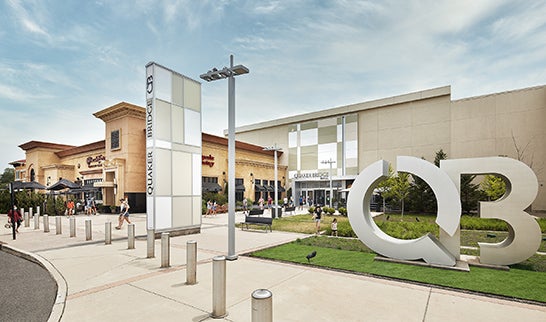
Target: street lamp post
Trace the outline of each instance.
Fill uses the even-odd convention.
[[[264,147],[263,150],[268,151],[274,151],[274,203],[275,213],[278,217],[278,183],[277,179],[278,175],[278,166],[277,155],[277,151],[281,151],[282,149],[277,147],[277,146],[276,142],[274,146],[266,147]]]
[[[329,182],[330,194],[329,203],[329,207],[332,208],[332,164],[336,162],[330,158],[329,160],[324,160],[320,162],[323,164],[329,164]]]
[[[232,260],[236,260],[237,256],[235,253],[235,81],[234,76],[236,76],[249,73],[249,69],[242,65],[233,66],[233,55],[230,55],[230,67],[225,67],[220,70],[214,68],[206,73],[201,75],[200,78],[208,82],[228,78],[228,254],[225,259]]]

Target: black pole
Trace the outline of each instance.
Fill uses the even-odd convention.
[[[12,232],[13,240],[16,240],[16,229],[15,214],[14,203],[14,199],[13,182],[10,182],[9,186],[10,188],[10,209],[12,216],[11,215],[11,220]]]

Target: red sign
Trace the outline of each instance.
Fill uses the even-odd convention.
[[[208,156],[204,155],[202,155],[202,165],[208,165],[209,167],[213,167],[214,163],[214,156],[213,156],[209,154]]]

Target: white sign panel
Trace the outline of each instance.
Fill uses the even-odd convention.
[[[162,66],[152,62],[146,66],[146,184],[147,206],[147,229],[166,231],[197,227],[201,225],[201,158],[201,92],[200,83]]]

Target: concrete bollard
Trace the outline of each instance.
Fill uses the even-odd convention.
[[[35,207],[37,208],[36,211],[37,214],[40,215],[40,206]]]
[[[135,224],[133,223],[129,224],[128,225],[127,227],[128,231],[128,249],[135,249]]]
[[[269,290],[265,289],[257,289],[252,294],[252,299],[251,308],[252,306],[251,321],[254,322],[273,322],[272,301],[272,294]]]
[[[186,273],[186,283],[187,285],[191,285],[196,284],[196,275],[197,253],[197,242],[193,240],[189,240],[191,241],[187,241],[187,246]]]
[[[147,258],[154,258],[155,256],[155,233],[153,229],[148,229],[147,232]]]
[[[76,219],[75,217],[71,217],[69,218],[70,230],[70,237],[76,237]]]
[[[49,223],[49,216],[47,215],[43,215],[43,219],[44,231],[46,233],[50,232]]]
[[[112,222],[108,222],[110,221],[106,222],[105,223],[105,243],[106,245],[110,245],[112,242]]]
[[[32,207],[28,209],[29,217],[31,217],[32,218],[34,214],[33,212],[33,208]],[[23,211],[22,213],[24,213]]]
[[[30,218],[32,217],[30,217],[28,212],[24,213],[23,212],[24,220],[24,227],[30,227]]]
[[[226,260],[225,256],[215,256],[213,259],[213,282],[212,289],[213,296],[212,301],[213,299],[212,308],[213,306],[211,317],[214,318],[221,318],[227,316],[226,307]]]
[[[170,266],[170,234],[167,232],[165,232],[161,234],[161,268],[171,267]]]
[[[56,216],[56,234],[58,235],[62,234],[62,218],[60,216]]]
[[[86,241],[92,240],[92,223],[91,219],[87,219],[85,222],[85,229],[86,237]]]
[[[23,216],[27,213],[25,211],[24,208],[19,208],[20,213],[24,215]],[[30,214],[30,218],[33,218],[32,214],[31,216]]]
[[[33,216],[34,220],[34,228],[35,230],[40,229],[39,216],[40,215],[36,214]]]

